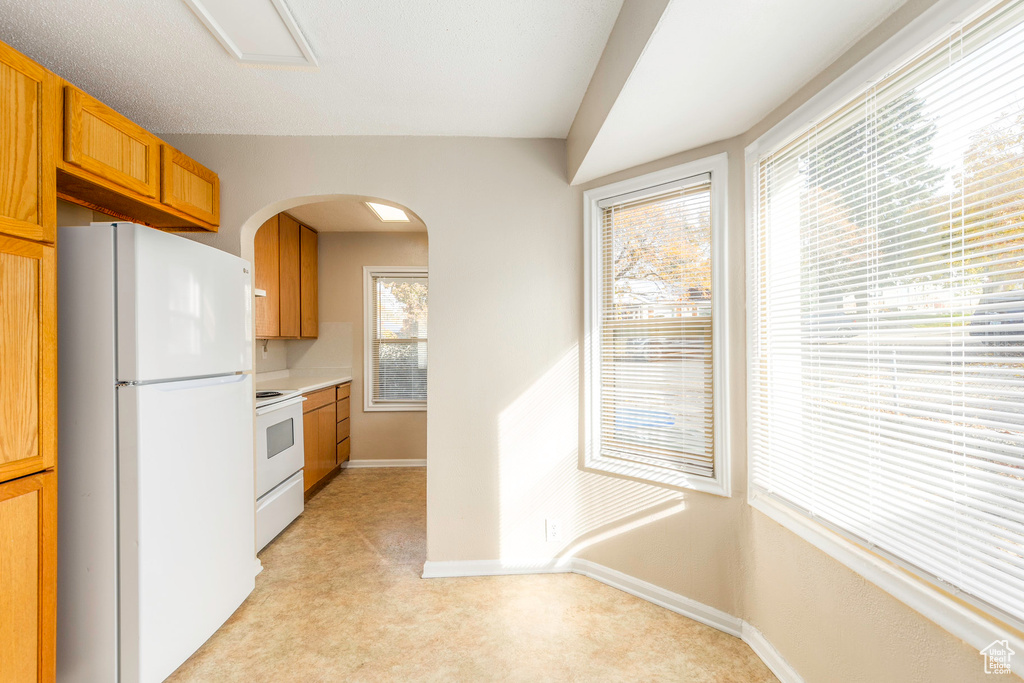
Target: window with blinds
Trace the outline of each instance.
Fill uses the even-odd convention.
[[[750,344],[749,413],[751,481],[754,494],[780,501],[1004,619],[1024,622],[1024,105],[1024,2],[1014,1],[988,7],[798,137],[759,158],[756,171],[756,214],[749,247]]]
[[[712,206],[711,175],[706,174],[597,201],[596,276],[593,337],[597,456],[600,460],[638,466],[650,473],[680,474],[692,478],[715,479],[714,371],[712,338]]]
[[[420,409],[425,407],[427,394],[427,273],[421,269],[370,270],[366,273],[368,301],[368,359],[367,385],[368,408],[395,410]]]

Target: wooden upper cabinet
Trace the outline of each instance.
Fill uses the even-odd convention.
[[[0,681],[45,683],[56,680],[57,481],[55,473],[48,472],[0,484],[0,622],[3,636],[0,640]]]
[[[301,279],[300,274],[300,236],[301,228],[298,222],[290,216],[282,213],[279,217],[280,245],[280,336],[285,337],[299,337],[301,329],[300,294]]]
[[[306,338],[316,338],[318,334],[318,235],[313,229],[301,225],[300,257],[301,285],[300,283],[301,337]]]
[[[64,161],[82,169],[100,179],[150,198],[157,199],[160,188],[160,140],[150,133],[101,102],[73,86],[67,85],[64,90]]]
[[[57,413],[56,264],[54,247],[7,237],[0,237],[0,482],[41,471],[56,465]]]
[[[0,233],[41,241],[53,242],[55,238],[56,214],[56,134],[57,78],[45,69],[6,45],[0,42]]]
[[[256,337],[260,339],[280,337],[280,270],[279,217],[275,215],[261,226],[256,234],[254,244],[254,272],[255,288],[266,291],[266,296],[260,296],[255,299],[255,323]]]
[[[318,234],[285,213],[281,213],[264,223],[257,232],[254,243],[256,288],[265,290],[268,296],[256,298],[256,338],[316,338],[318,334]]]
[[[219,224],[219,177],[215,173],[168,145],[163,144],[161,150],[161,202],[184,213],[212,224]]]

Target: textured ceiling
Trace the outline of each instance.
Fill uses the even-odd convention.
[[[319,70],[243,65],[231,58],[182,0],[0,0],[0,38],[156,133],[216,133],[294,135],[454,135],[508,137],[565,137],[623,0],[288,0],[289,7],[319,61]]]
[[[378,198],[352,195],[346,195],[327,201],[318,201],[291,208],[287,212],[301,222],[321,232],[426,232],[427,228],[421,219],[408,208],[394,202],[382,200]],[[410,222],[383,222],[365,205],[367,201],[379,202],[392,206],[402,208],[410,218]]]
[[[672,0],[599,132],[573,181],[580,183],[693,148],[744,133],[835,60],[855,42],[899,7],[904,0],[748,0]]]

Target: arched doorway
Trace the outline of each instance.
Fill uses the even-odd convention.
[[[412,209],[387,199],[355,195],[319,195],[282,200],[257,211],[241,228],[242,251],[253,263],[257,296],[254,315],[256,389],[280,390],[304,395],[303,422],[306,459],[303,485],[307,501],[346,468],[416,467],[426,465],[426,430],[428,245],[426,225]],[[273,309],[277,319],[268,325],[266,311]],[[263,437],[257,424],[257,445]],[[314,410],[332,415],[309,415]]]

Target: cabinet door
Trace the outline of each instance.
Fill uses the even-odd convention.
[[[317,411],[319,420],[319,433],[318,438],[320,453],[320,460],[322,471],[321,476],[326,475],[336,466],[336,441],[335,436],[336,426],[335,407],[333,402]]]
[[[300,225],[296,220],[286,214],[279,214],[280,288],[280,336],[285,337],[300,337]]]
[[[266,295],[255,298],[255,323],[256,337],[260,339],[272,338],[280,336],[280,278],[279,267],[280,261],[278,216],[275,215],[261,226],[256,234],[254,244],[254,279],[256,288],[264,290]]]
[[[301,337],[306,338],[316,338],[318,334],[318,236],[316,232],[305,226],[301,226],[301,283],[300,287],[301,297]]]
[[[8,46],[0,42],[0,232],[29,239],[52,242],[55,238],[56,210],[56,132],[55,126],[57,85],[55,76]]]
[[[161,148],[161,202],[186,214],[215,225],[219,225],[219,177],[212,171],[169,145],[163,144]]]
[[[303,413],[304,465],[304,491],[307,491],[318,482],[322,475],[320,468],[320,447],[319,410]]]
[[[7,237],[0,237],[0,482],[54,467],[57,435],[56,406],[56,272],[54,247]]]
[[[0,639],[0,681],[54,681],[56,673],[56,598],[57,518],[56,473],[48,472],[0,484],[0,622],[3,626],[3,635]]]
[[[130,190],[149,198],[157,199],[159,186],[160,141],[144,129],[94,98],[72,86],[64,86],[64,161],[78,167],[109,184]]]

